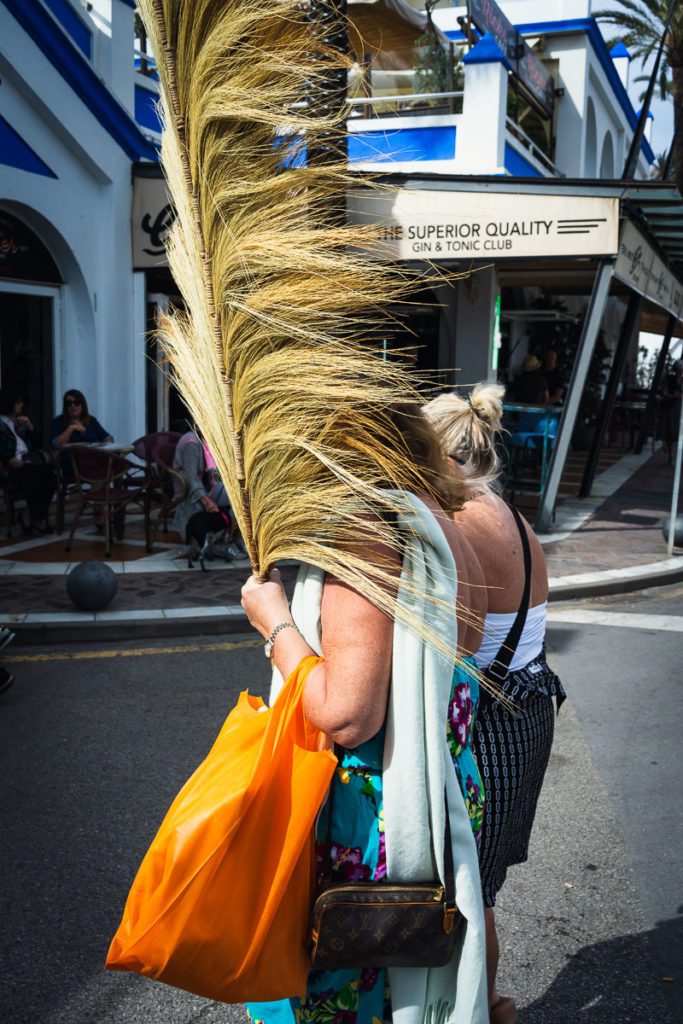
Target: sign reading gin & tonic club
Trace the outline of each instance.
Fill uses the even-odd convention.
[[[352,222],[377,226],[382,252],[400,259],[409,260],[500,259],[526,257],[599,256],[616,254],[618,247],[619,201],[615,198],[573,196],[570,201],[559,195],[417,190],[403,189],[390,196],[358,190],[349,195],[348,216]]]

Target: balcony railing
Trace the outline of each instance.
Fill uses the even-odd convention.
[[[506,120],[506,126],[507,132],[515,138],[521,145],[534,159],[540,166],[552,176],[563,177],[563,173],[558,170],[550,158],[526,132],[522,129],[520,125],[508,117]]]
[[[462,112],[463,90],[431,93],[403,93],[395,95],[381,95],[354,97],[348,98],[346,102],[351,109],[349,118],[375,118],[399,116],[413,116],[443,114],[457,114]]]

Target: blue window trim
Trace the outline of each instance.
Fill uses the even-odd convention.
[[[587,35],[598,60],[604,71],[616,98],[623,111],[632,130],[637,128],[638,116],[614,65],[612,57],[595,18],[591,18],[525,23],[515,25],[521,35],[543,35],[562,34],[570,32],[581,32]],[[647,139],[642,140],[642,151],[649,163],[654,163],[655,155]],[[450,39],[460,41],[466,38],[461,30],[450,30],[445,33]]]
[[[440,127],[432,126],[352,132],[348,136],[348,164],[359,162],[379,162],[383,163],[420,162],[428,163],[437,160],[453,160],[455,155],[457,134],[455,125],[445,125]]]
[[[67,0],[43,0],[46,6],[51,10],[55,17],[81,50],[90,59],[92,55],[92,33]]]
[[[157,107],[160,98],[158,92],[148,89],[141,85],[136,84],[134,89],[135,101],[135,117],[138,124],[147,129],[161,134],[162,127]]]
[[[0,164],[1,164],[57,180],[57,176],[35,151],[2,115],[0,115]]]
[[[100,80],[91,65],[65,34],[58,29],[49,13],[38,3],[28,3],[24,0],[0,0],[98,121],[123,150],[131,160],[146,160],[159,161],[156,147],[148,141],[133,120]]]

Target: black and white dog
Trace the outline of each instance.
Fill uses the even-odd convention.
[[[213,558],[213,546],[218,543],[223,542],[225,546],[225,562],[229,561],[227,546],[228,533],[230,528],[230,522],[227,516],[220,511],[211,512],[199,511],[192,515],[187,524],[185,534],[185,543],[187,548],[188,562],[188,568],[193,568],[193,559],[198,558],[202,570],[207,572],[204,560]]]

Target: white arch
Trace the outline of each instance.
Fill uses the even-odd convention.
[[[590,97],[587,102],[585,145],[584,168],[584,176],[588,178],[595,178],[597,175],[597,133],[595,107]]]
[[[96,361],[96,327],[93,305],[83,273],[72,249],[63,236],[47,218],[29,205],[17,201],[0,198],[0,210],[4,210],[21,220],[38,236],[53,257],[64,283],[59,290],[60,301],[55,311],[56,322],[53,343],[53,391],[55,406],[61,405],[61,393],[68,387],[79,387],[87,394],[92,391]]]
[[[608,131],[605,136],[603,142],[600,166],[600,177],[611,179],[614,177],[614,146],[611,132]]]

